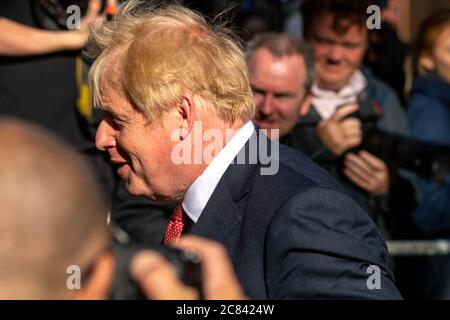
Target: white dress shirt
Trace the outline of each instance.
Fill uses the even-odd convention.
[[[244,146],[254,132],[254,125],[250,120],[241,128],[238,131],[211,162],[202,173],[192,184],[186,192],[182,205],[185,212],[194,223],[196,223],[220,180],[227,169],[239,152]]]

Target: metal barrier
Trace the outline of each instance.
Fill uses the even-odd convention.
[[[395,256],[435,256],[450,255],[450,240],[445,240],[441,240],[419,241],[415,240],[399,241],[387,241],[387,244],[390,255]]]

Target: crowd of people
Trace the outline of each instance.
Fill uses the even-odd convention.
[[[450,10],[443,10],[429,16],[421,25],[407,60],[407,46],[394,37],[399,50],[389,51],[367,26],[367,9],[374,1],[330,0],[303,0],[297,8],[303,30],[297,34],[267,32],[267,26],[248,33],[209,23],[201,14],[180,5],[141,0],[124,1],[116,13],[116,1],[88,0],[78,29],[68,30],[57,24],[65,15],[65,1],[0,1],[0,153],[9,155],[0,160],[1,241],[0,246],[0,298],[22,299],[103,298],[119,296],[113,283],[121,257],[115,254],[115,227],[128,236],[128,244],[147,246],[132,258],[128,271],[148,299],[410,299],[450,299],[450,256],[396,258],[389,255],[385,240],[450,239],[450,67]],[[194,249],[202,260],[202,288],[198,291],[180,280],[161,249],[169,246],[184,250]],[[80,106],[83,77],[79,62],[89,69],[89,95],[97,111],[86,113]],[[79,265],[83,277],[80,291],[67,289],[67,266]],[[398,156],[398,149],[414,160],[429,166],[429,175],[408,166]],[[267,161],[261,154],[271,149],[269,160],[278,164],[275,174],[263,174]],[[381,287],[369,285],[369,270],[377,269]],[[174,150],[183,149],[184,158],[192,161],[174,161]],[[386,18],[381,30],[394,30],[391,19]],[[412,64],[406,77],[398,63]],[[402,95],[409,78],[413,81],[408,95]],[[202,156],[207,152],[211,161],[197,159],[198,147]],[[116,14],[110,20],[102,16],[105,9]],[[436,154],[422,154],[432,148]]]

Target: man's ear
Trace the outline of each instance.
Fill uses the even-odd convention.
[[[424,55],[419,58],[419,66],[423,69],[427,71],[433,71],[435,68],[435,64],[433,58],[428,55]]]
[[[114,258],[111,253],[107,252],[98,257],[94,264],[92,271],[88,279],[85,280],[82,286],[81,291],[79,291],[75,297],[75,299],[84,300],[100,300],[107,299],[110,293],[111,288],[113,279],[114,271]]]
[[[304,99],[301,105],[300,106],[299,113],[301,117],[306,116],[309,112],[312,102],[312,98],[313,98],[312,94],[308,94]]]
[[[194,99],[192,95],[184,95],[181,102],[177,108],[177,115],[179,120],[177,124],[180,130],[180,139],[184,141],[191,131],[194,124],[195,118],[195,103]]]

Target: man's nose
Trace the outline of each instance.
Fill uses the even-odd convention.
[[[96,145],[97,149],[102,150],[104,150],[103,151],[116,145],[116,142],[114,134],[115,131],[107,121],[103,120],[102,120],[99,125],[96,135]]]
[[[342,60],[344,54],[343,49],[342,47],[338,45],[333,45],[335,46],[331,46],[328,51],[327,58],[331,61],[335,63],[337,63]]]
[[[269,94],[266,94],[264,97],[262,102],[259,107],[260,111],[263,115],[269,115],[272,113],[273,107],[273,96]]]

